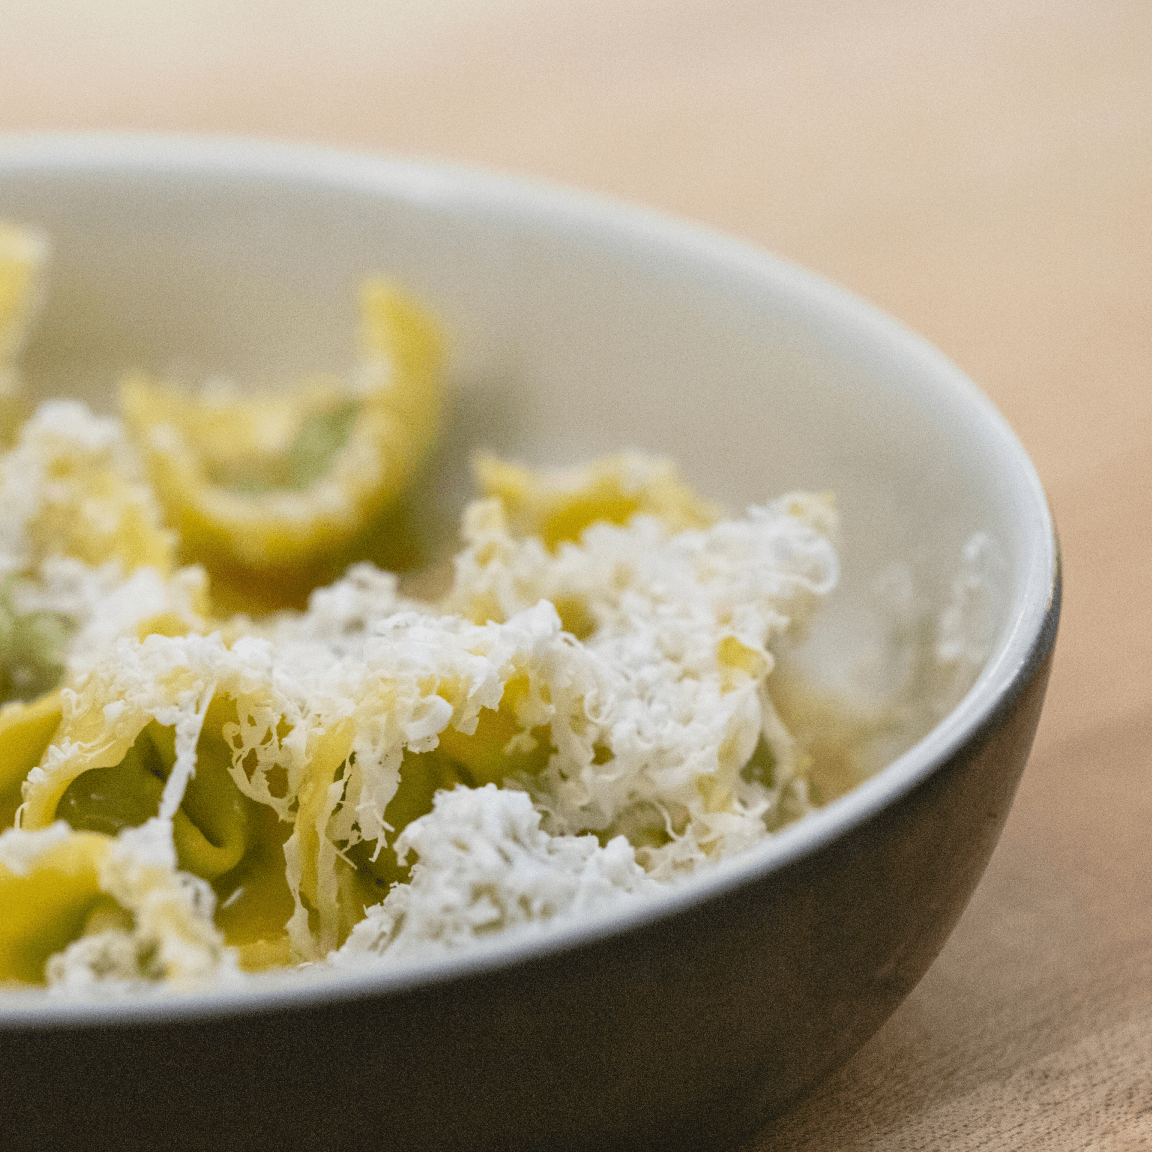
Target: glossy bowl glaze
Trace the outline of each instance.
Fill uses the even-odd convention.
[[[364,274],[384,270],[432,305],[454,336],[452,418],[424,501],[427,524],[441,533],[464,499],[467,454],[478,445],[549,464],[631,445],[676,457],[701,491],[737,506],[803,487],[836,491],[845,525],[843,605],[830,621],[825,646],[851,657],[853,608],[894,558],[912,557],[927,584],[942,587],[970,533],[987,530],[1003,555],[1002,602],[985,668],[954,711],[876,776],[812,816],[667,897],[605,918],[426,966],[311,982],[273,981],[259,991],[189,994],[127,1005],[12,998],[0,1008],[1,1095],[5,1146],[146,1149],[718,1149],[736,1141],[862,1045],[926,971],[967,902],[999,836],[1038,721],[1059,615],[1059,560],[1049,512],[1033,467],[1001,416],[959,371],[923,341],[847,293],[752,248],[689,225],[572,193],[450,168],[248,142],[105,137],[32,137],[0,139],[0,215],[43,226],[53,237],[52,292],[24,365],[34,390],[83,396],[107,409],[115,374],[127,367],[234,373],[265,382],[346,363],[352,343],[355,286]]]

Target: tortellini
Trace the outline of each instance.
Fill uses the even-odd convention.
[[[97,417],[71,400],[42,405],[0,461],[0,833],[0,980],[46,983],[68,991],[244,980],[263,968],[414,961],[504,932],[529,932],[645,894],[743,848],[810,809],[808,757],[780,719],[769,688],[779,644],[798,630],[837,581],[836,510],[830,498],[796,493],[731,520],[690,488],[669,461],[629,451],[555,474],[484,456],[475,464],[481,496],[466,509],[451,589],[435,603],[415,600],[375,563],[436,434],[442,402],[443,341],[431,317],[390,283],[372,278],[361,287],[361,342],[352,378],[313,377],[286,394],[190,393],[136,373],[121,383],[122,420]],[[10,368],[31,310],[40,251],[0,234],[0,362]],[[5,272],[6,250],[35,258]]]
[[[59,728],[32,739],[32,710],[18,713],[28,731],[26,760],[50,740],[22,784],[19,835],[43,834],[64,822],[78,835],[131,845],[146,829],[166,829],[169,876],[194,878],[201,896],[181,906],[198,923],[200,958],[211,940],[224,956],[216,971],[379,955],[412,956],[503,924],[537,927],[560,915],[644,890],[753,843],[785,812],[800,814],[808,803],[797,754],[766,693],[772,642],[805,616],[836,579],[836,556],[823,530],[834,516],[819,499],[789,498],[739,520],[680,530],[656,516],[599,519],[590,494],[591,521],[578,540],[549,548],[540,536],[513,534],[498,496],[479,501],[468,512],[455,586],[439,605],[407,600],[390,576],[365,563],[312,596],[308,611],[278,615],[222,634],[121,638],[101,662],[58,696]],[[106,966],[126,957],[121,980],[141,979],[138,913],[118,899],[135,926],[92,930],[77,910],[70,922],[79,935],[46,965],[47,976],[75,985],[90,979],[93,954]],[[465,907],[458,905],[462,861],[470,854],[516,873]],[[476,827],[478,839],[446,854],[425,848],[438,827]],[[579,604],[584,638],[566,628],[553,602]],[[666,482],[667,468],[636,458],[627,467]],[[577,866],[584,881],[549,878],[549,869]],[[479,806],[450,809],[446,797],[468,793]],[[524,854],[498,846],[507,837],[528,837]],[[103,870],[88,903],[112,894]],[[594,478],[621,466],[608,461],[588,471]],[[449,923],[440,944],[426,934]],[[514,899],[516,915],[492,912]]]
[[[350,383],[328,377],[310,379],[289,396],[187,395],[138,374],[123,381],[120,395],[126,426],[141,451],[152,486],[169,522],[179,527],[185,556],[205,565],[220,584],[283,592],[288,600],[334,578],[347,564],[354,548],[396,504],[419,468],[435,435],[441,403],[441,350],[436,328],[423,311],[385,281],[372,280],[361,288],[361,344],[358,371]]]
[[[15,226],[0,220],[0,449],[7,448],[14,439],[25,409],[25,402],[17,367],[17,361],[28,331],[37,311],[42,293],[43,268],[47,259],[48,245],[46,238],[34,230]]]
[[[0,223],[0,416],[7,442],[0,460],[0,830],[0,946],[0,979],[86,981],[97,968],[110,980],[169,979],[227,966],[222,957],[257,968],[291,959],[285,927],[298,903],[286,875],[284,850],[300,798],[289,811],[275,775],[301,760],[284,707],[222,689],[205,697],[191,739],[180,672],[151,685],[151,705],[129,706],[121,654],[150,637],[171,639],[177,653],[213,634],[214,652],[225,653],[253,627],[247,617],[212,616],[221,606],[259,609],[299,600],[359,555],[372,555],[436,435],[442,401],[442,342],[436,325],[422,308],[385,280],[369,279],[360,288],[360,343],[350,378],[315,377],[288,393],[222,400],[216,391],[196,395],[132,374],[120,386],[123,420],[96,417],[75,400],[48,401],[28,419],[17,361],[42,295],[47,241],[35,231]],[[281,764],[263,764],[258,787],[250,788],[229,734],[269,711],[273,744],[287,738]],[[160,964],[156,935],[167,923],[175,953]],[[429,806],[431,793],[416,787],[416,809]],[[263,731],[251,754],[268,751]],[[383,861],[365,867],[392,877]],[[52,931],[28,927],[48,918]]]

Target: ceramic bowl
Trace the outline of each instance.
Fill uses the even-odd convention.
[[[41,226],[53,236],[52,290],[25,363],[34,390],[84,396],[105,409],[118,371],[179,365],[270,382],[314,368],[340,368],[352,343],[355,285],[364,274],[384,270],[432,305],[454,337],[453,414],[426,502],[436,532],[462,503],[466,455],[478,444],[541,463],[574,461],[629,445],[675,457],[698,489],[738,507],[797,487],[836,491],[845,525],[843,610],[826,625],[825,651],[848,662],[859,639],[852,612],[895,559],[910,559],[925,588],[944,588],[966,538],[981,529],[998,543],[1001,594],[982,671],[953,710],[869,781],[721,868],[651,904],[433,965],[239,993],[186,994],[148,1003],[13,1002],[0,1010],[4,1143],[9,1147],[228,1149],[550,1149],[724,1147],[744,1136],[854,1052],[888,1016],[931,964],[974,889],[999,836],[1038,721],[1060,609],[1058,551],[1043,491],[1020,444],[987,399],[938,351],[848,293],[753,248],[685,223],[573,193],[453,168],[252,142],[126,138],[28,137],[0,141],[0,215]]]

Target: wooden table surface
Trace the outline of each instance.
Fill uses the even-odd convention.
[[[1031,453],[1051,500],[1065,551],[1064,613],[1047,707],[1017,802],[982,886],[935,966],[890,1021],[850,1063],[763,1132],[748,1150],[1128,1150],[1152,1148],[1152,275],[1152,5],[1142,0],[629,0],[5,0],[0,26],[0,131],[72,128],[171,130],[267,136],[454,159],[587,187],[710,223],[812,268],[870,298],[942,347],[992,396]]]

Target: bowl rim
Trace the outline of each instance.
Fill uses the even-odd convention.
[[[769,283],[833,329],[843,326],[879,346],[896,349],[920,372],[934,377],[979,418],[1031,519],[1024,527],[1023,576],[1004,638],[960,703],[911,748],[849,793],[690,881],[623,908],[533,934],[503,938],[446,958],[375,969],[324,970],[320,980],[291,970],[243,982],[184,991],[166,989],[136,997],[56,997],[43,991],[4,991],[0,998],[0,1029],[157,1024],[259,1014],[403,994],[552,957],[686,913],[801,860],[871,819],[929,778],[963,747],[978,739],[1015,700],[1053,648],[1060,607],[1060,557],[1053,521],[1039,478],[1021,443],[993,404],[959,368],[921,337],[850,291],[754,246],[701,224],[589,192],[441,160],[375,155],[302,143],[223,136],[105,133],[20,133],[0,135],[0,181],[13,174],[106,175],[133,173],[142,177],[231,178],[342,189],[437,212],[532,224],[550,235],[618,254],[643,255],[649,266],[692,267],[699,281],[731,287],[734,278],[747,282],[747,292]]]

